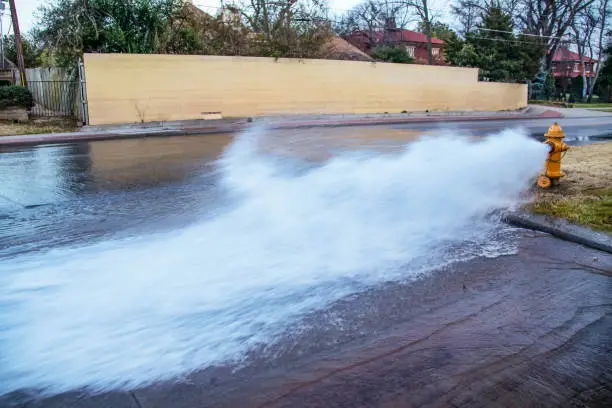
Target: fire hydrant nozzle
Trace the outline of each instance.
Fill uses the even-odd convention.
[[[551,147],[547,157],[545,167],[545,174],[539,177],[537,184],[543,188],[548,188],[552,185],[557,185],[560,178],[565,176],[565,173],[561,169],[561,165],[562,153],[568,150],[569,146],[561,141],[565,136],[561,128],[558,123],[554,123],[545,135],[546,139],[545,143]]]

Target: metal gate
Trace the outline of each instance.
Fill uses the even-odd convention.
[[[79,81],[52,81],[48,80],[36,81],[29,80],[26,85],[31,91],[34,101],[34,105],[30,112],[30,116],[35,117],[77,117],[79,112],[78,97],[78,91]]]

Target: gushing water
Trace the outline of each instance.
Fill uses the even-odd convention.
[[[39,389],[51,394],[85,386],[94,390],[132,387],[174,377],[220,362],[240,359],[253,345],[268,343],[303,314],[321,308],[346,295],[388,280],[409,280],[424,269],[466,257],[460,250],[449,254],[448,248],[471,247],[470,254],[494,256],[508,250],[506,241],[494,239],[493,231],[498,227],[489,214],[514,204],[541,167],[547,149],[518,131],[506,131],[477,142],[450,137],[422,139],[393,154],[365,154],[340,156],[309,170],[291,168],[290,162],[263,155],[257,148],[264,129],[254,129],[238,138],[219,162],[222,187],[235,199],[213,218],[181,230],[153,236],[104,243],[5,260],[0,265],[0,395],[21,388]]]

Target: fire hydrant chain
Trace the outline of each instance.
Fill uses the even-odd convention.
[[[562,140],[565,136],[561,128],[558,123],[554,123],[545,135],[546,139],[545,143],[551,147],[546,161],[545,170],[545,174],[539,177],[537,183],[542,188],[548,188],[552,185],[558,184],[560,178],[565,176],[565,173],[561,171],[561,161],[569,147],[568,145],[562,142]]]

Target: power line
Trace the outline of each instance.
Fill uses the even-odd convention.
[[[536,45],[535,43],[531,42],[516,40],[497,39],[495,38],[482,37],[470,35],[470,38],[481,39],[486,40],[503,42],[518,43],[522,43],[527,44]]]
[[[534,34],[525,33],[521,33],[520,35],[537,37],[542,38],[551,38],[558,39],[562,37],[553,36],[549,36]],[[479,28],[479,30],[483,31],[487,31],[505,33],[514,34],[514,32],[510,31],[491,29],[483,28]]]

